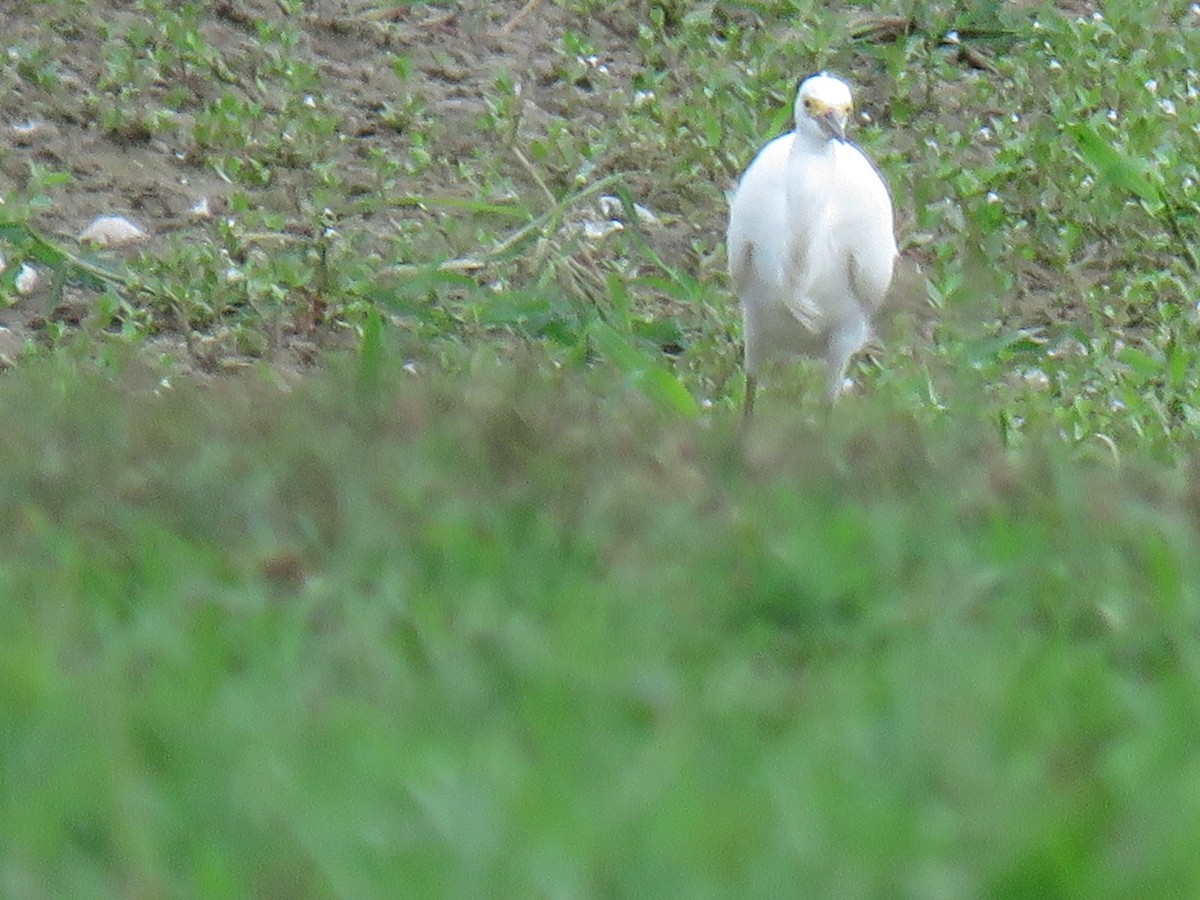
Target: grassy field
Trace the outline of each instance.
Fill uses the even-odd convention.
[[[1200,890],[1200,368],[1196,292],[1200,13],[1177,3],[916,4],[551,2],[481,4],[48,0],[0,12],[9,67],[0,70],[0,115],[16,128],[0,151],[0,290],[0,597],[0,895],[15,897],[1168,897]],[[800,364],[766,384],[754,428],[740,432],[740,321],[723,271],[724,192],[758,145],[785,126],[796,77],[826,66],[854,80],[865,115],[855,130],[895,192],[906,273],[878,347],[855,367],[856,390],[832,412],[821,408],[818,371]],[[132,215],[151,235],[129,250],[83,246],[72,238],[99,211]],[[32,294],[18,289],[21,262],[41,275]]]

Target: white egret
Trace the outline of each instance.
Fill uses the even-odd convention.
[[[731,281],[743,309],[746,377],[745,416],[752,412],[757,381],[765,366],[791,352],[823,356],[828,372],[827,394],[831,403],[841,394],[849,361],[870,337],[870,319],[889,289],[897,256],[891,198],[886,184],[868,157],[845,137],[845,127],[854,106],[847,82],[824,72],[802,81],[795,101],[795,129],[771,141],[757,155],[742,176],[731,200],[727,245]]]

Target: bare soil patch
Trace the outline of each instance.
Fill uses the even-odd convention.
[[[123,252],[154,255],[176,241],[208,241],[214,218],[225,213],[234,190],[248,196],[256,208],[279,212],[290,229],[311,228],[318,178],[311,165],[275,165],[267,185],[231,184],[195,146],[187,111],[226,95],[271,111],[286,103],[277,84],[257,77],[269,51],[257,39],[262,25],[284,25],[280,6],[271,0],[219,0],[202,14],[202,38],[216,50],[219,75],[187,71],[139,89],[138,97],[164,101],[182,89],[195,97],[173,124],[158,131],[107,126],[105,104],[120,101],[120,86],[101,82],[112,77],[107,60],[145,24],[147,14],[122,0],[92,0],[92,14],[83,20],[64,5],[18,2],[0,11],[0,26],[12,47],[38,49],[0,80],[0,176],[8,189],[27,185],[33,167],[70,174],[70,183],[51,191],[52,205],[34,222],[39,230],[73,240],[99,214],[125,215],[148,233],[149,239]],[[415,84],[433,121],[435,166],[429,179],[396,186],[397,193],[463,195],[471,189],[453,181],[454,162],[477,146],[485,93],[501,74],[521,84],[525,119],[536,122],[567,116],[603,121],[602,103],[589,106],[586,94],[559,80],[554,45],[565,27],[600,29],[611,45],[615,24],[581,19],[551,3],[502,2],[479,4],[385,6],[331,1],[311,4],[297,23],[300,39],[288,51],[291,64],[311,66],[319,77],[319,104],[338,118],[337,132],[323,149],[326,164],[336,168],[343,195],[335,199],[356,230],[377,236],[382,244],[395,231],[397,218],[431,215],[414,207],[355,203],[355,198],[379,191],[373,156],[404,153],[410,137],[390,113]],[[11,355],[55,318],[71,326],[86,318],[90,295],[68,289],[65,303],[54,306],[44,289],[0,312],[0,354]],[[237,349],[223,349],[221,333],[203,336],[174,333],[167,327],[153,340],[201,373],[239,365]],[[313,357],[314,348],[342,339],[328,322],[316,330],[299,321],[287,327],[274,361],[285,369],[302,369]],[[412,67],[406,80],[397,73],[393,62],[402,55]],[[206,204],[213,217],[196,215],[197,205]],[[52,71],[43,84],[29,72]],[[528,178],[514,163],[513,179]]]

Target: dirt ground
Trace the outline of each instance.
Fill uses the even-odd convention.
[[[506,2],[412,5],[326,0],[308,5],[294,59],[312,65],[319,74],[323,102],[338,113],[342,140],[330,141],[330,153],[349,192],[372,190],[376,178],[367,162],[375,152],[392,153],[405,136],[381,123],[381,112],[407,89],[390,64],[397,53],[408,57],[430,113],[438,118],[436,155],[451,159],[477,141],[477,121],[485,111],[483,95],[501,71],[522,83],[526,120],[564,115],[603,115],[580,104],[578,92],[568,99],[555,79],[553,45],[570,18],[573,29],[582,21],[553,3]],[[0,9],[1,42],[13,48],[36,47],[53,62],[57,84],[49,88],[19,74],[20,64],[0,77],[0,185],[5,191],[27,184],[32,164],[71,175],[70,184],[52,191],[52,206],[34,221],[39,230],[74,240],[98,214],[126,215],[150,236],[128,252],[153,254],[175,237],[204,239],[212,221],[194,213],[199,202],[221,216],[234,189],[180,140],[142,132],[116,133],[102,126],[94,87],[105,71],[105,34],[125,34],[134,20],[145,15],[126,0],[91,0],[92,15],[84,21],[65,15],[48,29],[47,4],[19,0]],[[260,50],[255,36],[259,22],[279,22],[283,14],[275,0],[215,0],[203,19],[202,37],[221,54],[231,76],[221,82],[196,76],[182,87],[208,99],[230,90],[268,108],[278,100],[254,78]],[[11,357],[50,320],[78,321],[90,298],[76,295],[57,309],[37,292],[0,311],[0,357]],[[279,167],[267,188],[239,186],[258,207],[278,211],[288,223],[312,219],[301,200],[311,194],[311,169]],[[185,349],[182,336],[165,334],[155,339],[206,369],[194,340]],[[290,363],[300,367],[313,356],[312,334],[295,337]],[[354,226],[385,233],[394,227],[387,214],[372,213]],[[602,30],[608,46],[620,24],[593,17],[587,26]],[[31,67],[46,61],[22,59],[14,49],[9,60]],[[180,88],[166,83],[148,87],[150,95]]]
[[[477,199],[454,177],[453,160],[470,157],[484,139],[478,126],[501,75],[520,85],[521,119],[532,131],[545,133],[548,121],[570,117],[574,127],[603,126],[614,112],[612,95],[583,89],[561,77],[563,31],[580,32],[606,55],[600,62],[614,74],[609,83],[628,88],[640,64],[635,52],[637,10],[620,3],[612,13],[584,16],[548,0],[468,0],[440,4],[344,0],[313,0],[300,18],[286,19],[278,0],[216,0],[200,5],[202,39],[219,53],[219,78],[198,68],[171,81],[138,86],[135,96],[183,110],[173,124],[158,131],[106,126],[104,104],[121,103],[119,86],[96,87],[110,73],[114,42],[126,39],[146,17],[149,0],[88,0],[89,16],[79,16],[80,3],[67,0],[10,0],[0,5],[0,42],[10,65],[0,67],[0,191],[21,191],[34,167],[70,174],[70,183],[50,190],[51,206],[37,215],[34,225],[69,244],[100,214],[125,215],[148,233],[149,239],[122,252],[155,256],[182,240],[211,241],[214,222],[226,212],[234,192],[246,193],[253,207],[278,213],[285,231],[313,229],[317,176],[311,165],[275,166],[267,187],[227,182],[192,144],[188,113],[228,93],[273,112],[288,102],[278,82],[257,77],[268,53],[258,35],[262,24],[298,26],[299,40],[285,51],[296,64],[311,66],[319,78],[320,103],[338,118],[337,132],[320,149],[323,162],[337,169],[348,232],[377,237],[382,246],[396,233],[398,220],[418,220],[424,213],[397,202],[358,204],[355,198],[379,193],[378,157],[402,155],[411,138],[389,115],[405,96],[418,91],[434,124],[430,152],[439,163],[430,176],[394,184],[393,193]],[[691,208],[686,198],[664,195],[651,177],[629,181],[644,204],[673,213],[671,225],[654,234],[655,251],[672,264],[703,278],[689,249],[697,239],[717,240],[723,222],[713,204]],[[85,318],[95,295],[70,291],[58,306],[43,289],[0,309],[0,367],[16,357],[29,341],[46,341],[47,322],[72,326]],[[151,353],[171,357],[178,367],[206,374],[249,364],[219,326],[210,333],[185,333],[160,324],[150,343]],[[291,328],[276,345],[271,362],[284,372],[302,372],[325,347],[354,340],[348,330],[327,326],[320,329]],[[1022,313],[1039,319],[1049,291],[1025,284],[1033,308]],[[539,187],[512,161],[506,177],[539,197]],[[168,104],[169,93],[187,90],[197,102]],[[412,63],[407,79],[392,68],[398,56]],[[924,304],[923,282],[913,275],[911,295]],[[620,169],[637,173],[639,159],[621,159]],[[1093,3],[1059,3],[1085,13]],[[53,70],[53,84],[39,81],[38,72]],[[212,215],[194,214],[202,202]],[[431,229],[443,224],[429,215]]]

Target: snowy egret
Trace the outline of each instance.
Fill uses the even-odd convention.
[[[828,370],[827,395],[832,403],[842,391],[849,361],[870,337],[870,319],[889,289],[897,256],[891,198],[886,184],[868,157],[844,136],[853,101],[847,82],[824,72],[803,80],[796,95],[794,130],[770,141],[757,155],[742,176],[731,201],[727,243],[731,281],[743,309],[746,377],[745,416],[751,415],[757,381],[765,366],[789,352],[823,356]]]

